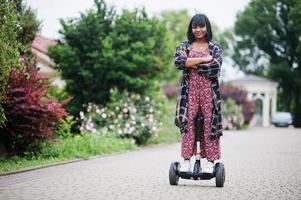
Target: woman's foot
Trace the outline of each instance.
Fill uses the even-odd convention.
[[[185,160],[182,162],[181,162],[179,171],[182,172],[189,172],[190,170],[190,160],[188,159],[186,160]]]
[[[214,161],[207,161],[203,167],[202,168],[202,172],[205,173],[213,173],[214,169]]]

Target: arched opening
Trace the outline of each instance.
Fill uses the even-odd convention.
[[[256,110],[254,116],[255,120],[254,118],[255,122],[254,125],[257,126],[262,126],[263,124],[263,103],[262,99],[258,98],[255,100]]]

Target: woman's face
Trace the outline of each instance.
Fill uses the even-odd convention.
[[[192,26],[192,32],[196,39],[201,39],[205,37],[207,33],[207,29],[206,26],[202,27],[198,26]]]

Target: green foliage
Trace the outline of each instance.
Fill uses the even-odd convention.
[[[63,119],[62,119],[58,125],[57,129],[55,131],[55,135],[59,137],[60,138],[68,138],[72,137],[72,130],[71,132],[73,124],[75,124],[75,122],[73,118],[75,117],[69,115],[67,116]]]
[[[235,46],[235,51],[233,58],[236,63],[243,71],[269,77],[275,80],[279,83],[280,89],[279,97],[281,109],[295,113],[295,118],[294,125],[301,128],[301,118],[298,114],[301,108],[301,47],[300,37],[301,33],[301,17],[300,13],[301,7],[301,1],[297,0],[270,0],[268,1],[252,0],[243,12],[239,14],[235,27],[235,32],[238,37]]]
[[[115,9],[107,7],[104,1],[95,1],[95,8],[81,14],[80,19],[61,20],[62,30],[60,31],[65,38],[60,45],[49,48],[49,54],[59,66],[62,73],[62,77],[67,81],[66,90],[73,98],[69,105],[68,109],[73,115],[78,115],[82,105],[89,102],[104,105],[109,99],[109,90],[114,87],[121,91],[126,89],[131,92],[135,92],[142,95],[148,93],[153,90],[158,90],[158,80],[164,72],[165,59],[165,27],[160,21],[154,18],[149,18],[144,10],[124,11],[119,15],[115,15]]]
[[[180,10],[178,11],[172,10],[168,11],[163,11],[161,14],[162,21],[163,21],[166,27],[168,33],[168,37],[169,41],[173,44],[172,46],[178,45],[181,41],[187,40],[187,35],[186,35],[189,22],[191,18],[192,17],[188,14],[188,10]]]
[[[26,3],[24,3],[24,0],[13,0],[16,6],[16,11],[18,14],[18,22],[17,22],[20,28],[20,29],[17,33],[17,37],[19,42],[21,42],[22,46],[22,48],[20,48],[20,53],[29,55],[30,54],[31,54],[30,48],[31,50],[31,44],[39,30],[40,30],[41,25],[41,21],[38,20],[36,12],[30,7],[27,7]]]
[[[5,91],[7,83],[8,76],[10,69],[16,66],[18,62],[20,55],[30,52],[30,45],[36,34],[39,29],[40,23],[36,18],[36,14],[20,0],[8,1],[10,0],[0,0],[0,127],[4,125],[5,120],[5,116],[3,108],[3,104],[5,96]]]
[[[17,37],[18,27],[16,22],[18,16],[16,13],[14,5],[11,1],[5,0],[0,0],[0,128],[4,123],[6,118],[4,112],[3,107],[3,103],[5,96],[5,91],[7,83],[8,75],[11,67],[17,64],[19,56],[18,50],[20,46],[19,41],[18,43]]]
[[[48,95],[50,98],[54,98],[58,100],[61,103],[66,101],[67,99],[68,101],[69,96],[67,92],[66,92],[64,88],[60,88],[56,86],[52,86],[50,87],[49,87],[47,91]]]
[[[189,15],[187,10],[182,10],[176,11],[170,10],[172,11],[164,11],[160,14],[160,18],[161,20],[164,24],[166,29],[167,35],[166,39],[167,45],[168,45],[166,51],[167,49],[166,57],[167,55],[169,59],[169,62],[167,66],[165,66],[166,70],[168,70],[164,75],[164,79],[169,81],[174,80],[179,80],[181,75],[178,70],[175,69],[173,59],[173,54],[174,56],[176,46],[181,42],[185,40],[186,40],[187,36],[186,35],[187,29],[191,16]]]
[[[218,40],[223,49],[223,52],[224,58],[231,57],[232,57],[233,53],[233,47],[232,45],[235,40],[235,36],[233,28],[227,28],[227,29],[221,32],[220,30],[218,33]]]

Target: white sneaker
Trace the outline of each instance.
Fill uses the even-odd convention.
[[[182,172],[189,172],[190,170],[190,160],[183,160],[185,161],[181,162],[179,171]]]
[[[205,173],[213,173],[214,167],[214,162],[207,161],[203,168],[202,167],[202,172]]]

